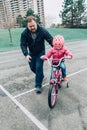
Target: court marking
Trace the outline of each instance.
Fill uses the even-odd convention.
[[[24,58],[20,58],[18,59],[14,59],[2,61],[0,61],[0,64],[8,63],[9,62],[13,62],[14,61],[23,59]]]
[[[13,98],[16,98],[26,94],[36,90],[35,88],[30,90],[17,95],[13,96]],[[48,85],[50,83],[47,83],[42,86],[43,87],[44,87]]]
[[[67,77],[70,77],[82,72],[87,71],[87,68],[85,68],[81,70],[71,74],[67,75]]]
[[[30,90],[17,95],[13,96],[13,98],[16,98],[26,94],[31,92],[36,90],[34,89],[36,88]],[[66,76],[69,77],[70,77],[82,72],[87,71],[87,68],[81,70],[68,75]],[[45,84],[41,87],[44,87],[50,84],[48,83]]]
[[[21,110],[33,123],[41,130],[48,130],[36,117],[32,114],[19,102],[5,89],[2,85],[0,85],[0,89],[10,98],[12,102],[14,102]]]
[[[0,88],[12,101],[13,102],[20,108],[20,109],[32,122],[41,130],[48,130],[36,117],[32,114],[19,102],[15,99],[15,98],[25,94],[31,92],[35,90],[35,88],[31,90],[24,93],[22,93],[19,95],[14,96],[14,97],[1,85],[0,84]],[[87,68],[83,69],[74,73],[68,75],[67,77],[70,77],[82,72],[83,72],[87,70]],[[48,86],[48,83],[42,86],[45,87],[47,84]]]

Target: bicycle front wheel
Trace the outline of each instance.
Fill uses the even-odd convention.
[[[54,84],[50,84],[50,87],[48,93],[48,104],[50,108],[54,108],[55,104],[56,104],[57,96],[58,91],[55,85]]]

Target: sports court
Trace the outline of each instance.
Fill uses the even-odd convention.
[[[57,103],[54,109],[50,109],[48,106],[48,100],[47,102],[48,94],[48,85],[50,72],[50,68],[47,62],[45,62],[44,66],[45,78],[43,82],[43,90],[42,94],[39,94],[39,95],[35,93],[34,84],[34,75],[30,70],[27,63],[24,58],[20,50],[6,53],[0,53],[0,130],[86,130],[87,128],[87,97],[86,99],[87,93],[87,79],[86,81],[87,73],[87,41],[79,41],[77,42],[67,43],[67,47],[72,51],[73,55],[73,59],[69,61],[69,60],[66,61],[67,71],[68,76],[69,80],[69,88],[67,88],[63,85],[58,94],[58,98]]]

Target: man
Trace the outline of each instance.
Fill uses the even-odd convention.
[[[26,20],[27,26],[27,28],[22,32],[21,37],[21,43],[20,45],[23,53],[25,57],[29,64],[30,68],[35,74],[35,85],[36,91],[37,93],[41,93],[42,91],[42,82],[44,77],[43,68],[43,60],[40,59],[41,56],[45,54],[45,43],[44,45],[45,39],[52,47],[52,42],[53,38],[49,33],[47,30],[40,26],[36,23],[35,17],[31,16],[28,16]]]

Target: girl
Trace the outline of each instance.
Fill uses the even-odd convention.
[[[63,36],[59,35],[55,36],[53,39],[53,43],[52,41],[53,46],[45,55],[41,56],[42,61],[43,60],[46,60],[51,57],[52,57],[52,61],[54,59],[60,59],[66,56],[68,58],[72,59],[72,54],[64,45],[64,40]],[[64,59],[60,64],[60,66],[62,70],[62,77],[64,81],[67,81],[68,80],[66,76],[66,66],[64,62]]]

